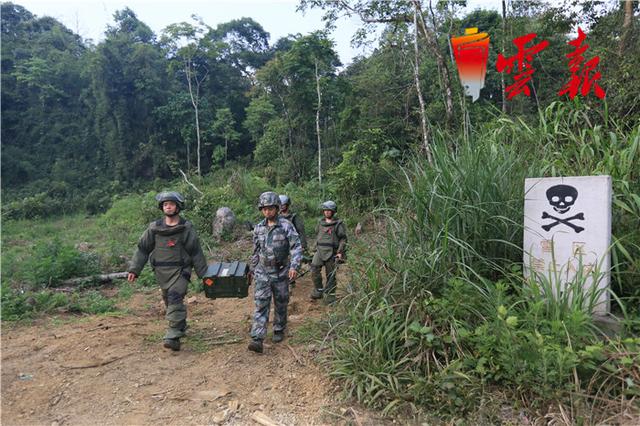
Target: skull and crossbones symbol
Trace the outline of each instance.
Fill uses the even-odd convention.
[[[555,211],[561,214],[567,213],[575,203],[578,193],[577,189],[571,186],[559,184],[551,187],[547,189],[546,194],[549,203]],[[571,228],[577,233],[578,233],[586,229],[571,222],[575,220],[585,220],[584,213],[579,213],[573,216],[565,218],[562,218],[551,215],[546,212],[542,212],[542,219],[552,219],[556,221],[541,226],[545,231],[549,231],[552,228],[560,224],[563,224]]]

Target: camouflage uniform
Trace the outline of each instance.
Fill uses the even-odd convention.
[[[161,289],[166,309],[166,318],[168,322],[168,328],[164,339],[178,339],[185,334],[187,311],[183,301],[186,294],[193,267],[199,277],[203,277],[207,269],[207,263],[195,231],[191,223],[182,217],[177,226],[166,226],[164,219],[160,219],[150,224],[139,240],[129,271],[138,277],[148,259]]]
[[[304,222],[300,216],[296,213],[291,213],[286,214],[280,213],[280,217],[284,218],[292,223],[299,236],[303,252],[307,250],[307,242],[305,234],[304,226]]]
[[[274,322],[273,327],[274,333],[284,332],[287,322],[287,309],[289,298],[289,286],[288,273],[290,269],[299,270],[302,257],[302,249],[299,236],[292,223],[287,220],[277,216],[275,225],[268,227],[266,218],[255,226],[253,235],[254,251],[251,261],[252,268],[254,272],[255,292],[254,298],[255,302],[254,322],[251,331],[251,337],[255,340],[263,340],[266,334],[271,298],[274,299]]]
[[[335,300],[336,278],[337,264],[336,259],[336,255],[340,253],[344,259],[346,252],[347,239],[346,226],[343,222],[334,215],[331,222],[327,222],[326,218],[322,218],[316,227],[317,240],[316,243],[316,251],[311,263],[311,268],[312,280],[314,284],[314,290],[311,297],[318,299],[324,294],[327,301]],[[324,265],[326,280],[326,286],[323,290],[321,270]],[[330,207],[329,210],[337,211],[337,208],[333,202],[328,202]]]

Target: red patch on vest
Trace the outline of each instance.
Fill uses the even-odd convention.
[[[169,240],[167,243],[167,247],[174,247],[176,245],[176,241],[174,240]]]
[[[332,228],[327,228],[326,233],[331,234],[332,232]]]

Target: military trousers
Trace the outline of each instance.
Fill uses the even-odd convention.
[[[275,274],[256,274],[254,299],[255,303],[255,309],[253,323],[250,336],[254,339],[264,340],[267,332],[267,326],[269,318],[271,299],[273,298],[274,303],[273,332],[282,332],[286,328],[287,322],[287,311],[289,299],[289,282],[288,277]]]
[[[182,276],[166,288],[162,287],[162,295],[166,308],[166,313],[165,317],[168,322],[168,327],[164,339],[178,339],[184,336],[186,328],[187,309],[184,303],[184,298],[187,292],[189,280]]]
[[[311,271],[312,279],[315,289],[325,294],[335,295],[336,286],[337,284],[336,280],[337,264],[335,257],[331,257],[329,260],[322,262],[318,262],[314,257],[314,261],[311,266]],[[326,286],[323,289],[322,271],[323,266],[325,270]]]

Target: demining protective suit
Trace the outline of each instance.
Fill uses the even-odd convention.
[[[311,263],[312,280],[315,286],[311,298],[318,299],[324,295],[330,303],[335,299],[337,264],[336,255],[340,254],[343,260],[346,254],[347,236],[346,226],[343,221],[335,216],[333,216],[330,221],[326,218],[322,218],[316,227],[317,238],[316,241],[316,250]],[[337,209],[336,203],[332,201],[327,201],[320,206],[322,210],[330,210],[336,213]],[[326,287],[323,288],[321,271],[323,266],[325,268],[326,282]]]
[[[140,238],[130,266],[129,271],[138,277],[148,259],[158,284],[162,290],[162,294],[166,309],[166,318],[168,322],[168,328],[164,339],[178,339],[185,335],[187,313],[186,306],[183,302],[187,291],[192,269],[202,278],[206,273],[207,265],[197,234],[190,221],[181,218],[176,226],[167,226],[163,217],[151,223]],[[160,205],[167,200],[163,199]]]

